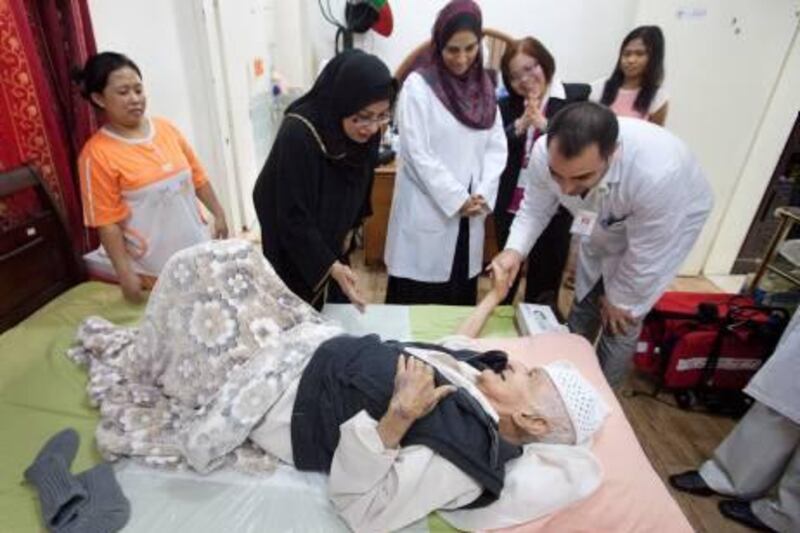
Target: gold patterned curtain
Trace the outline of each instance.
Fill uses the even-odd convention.
[[[37,169],[68,223],[71,238],[77,251],[87,251],[95,245],[94,236],[83,227],[76,159],[81,146],[97,127],[97,120],[91,107],[79,97],[77,88],[69,81],[72,68],[81,67],[88,57],[96,51],[86,0],[0,0],[0,171],[28,164]],[[27,191],[0,202],[0,227],[16,224],[38,208],[36,197]]]

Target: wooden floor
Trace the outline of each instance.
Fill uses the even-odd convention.
[[[670,404],[673,398],[662,394],[663,403],[645,395],[631,395],[633,390],[650,391],[649,384],[640,379],[631,378],[621,391],[619,400],[644,450],[656,471],[667,485],[666,478],[671,474],[695,468],[708,457],[736,423],[732,419],[684,411]],[[721,517],[716,506],[718,498],[699,498],[672,491],[674,497],[696,531],[713,533],[722,532],[742,533],[751,531]],[[353,266],[359,278],[359,286],[370,303],[383,303],[386,291],[387,276],[384,268],[368,268],[363,263],[363,256],[357,252],[353,258]],[[699,292],[720,292],[717,286],[704,278],[679,278],[671,285],[670,290]],[[559,302],[563,312],[570,299],[569,292],[563,291]],[[483,294],[491,284],[486,277],[479,282],[479,294]],[[669,531],[669,525],[665,525],[664,531]],[[521,287],[520,294],[525,290]]]

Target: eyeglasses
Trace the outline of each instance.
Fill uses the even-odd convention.
[[[356,127],[371,126],[375,126],[382,127],[388,125],[392,119],[391,113],[385,113],[377,116],[373,116],[357,114],[350,119]]]
[[[527,65],[521,69],[521,71],[510,73],[509,78],[510,82],[517,83],[534,77],[536,73],[537,69],[541,69],[539,63],[535,63]]]

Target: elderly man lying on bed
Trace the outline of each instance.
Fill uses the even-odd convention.
[[[203,244],[177,254],[166,266],[153,293],[140,330],[124,330],[94,317],[85,321],[70,356],[90,364],[90,398],[101,406],[102,421],[97,431],[98,447],[108,457],[133,454],[162,464],[183,461],[203,472],[240,451],[245,442],[302,470],[329,473],[329,497],[342,519],[357,532],[399,529],[438,509],[456,528],[469,529],[506,526],[534,519],[587,496],[598,487],[602,471],[587,446],[608,410],[592,386],[566,361],[528,370],[501,353],[470,350],[470,336],[476,336],[493,308],[505,297],[506,284],[501,279],[460,328],[459,335],[434,345],[381,341],[377,336],[349,337],[289,292],[256,250],[245,242],[228,241]]]

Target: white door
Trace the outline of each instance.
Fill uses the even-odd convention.
[[[239,229],[251,229],[257,225],[252,196],[254,184],[268,153],[271,135],[270,112],[270,91],[271,52],[274,47],[274,0],[202,0],[202,14],[215,89],[214,105],[220,118],[219,141],[227,145],[234,179],[229,181],[228,188],[239,217]]]
[[[696,275],[701,271],[732,195],[791,43],[797,21],[794,13],[798,3],[793,0],[642,0],[637,15],[637,24],[658,24],[664,32],[666,43],[666,86],[671,96],[667,128],[685,140],[699,159],[715,191],[715,207],[698,242],[682,268],[681,274]]]
[[[799,21],[792,47],[766,111],[726,214],[722,222],[704,269],[707,274],[719,274],[726,275],[731,272],[747,233],[779,160],[793,129],[800,106],[800,27]],[[796,15],[800,22],[800,9]]]

